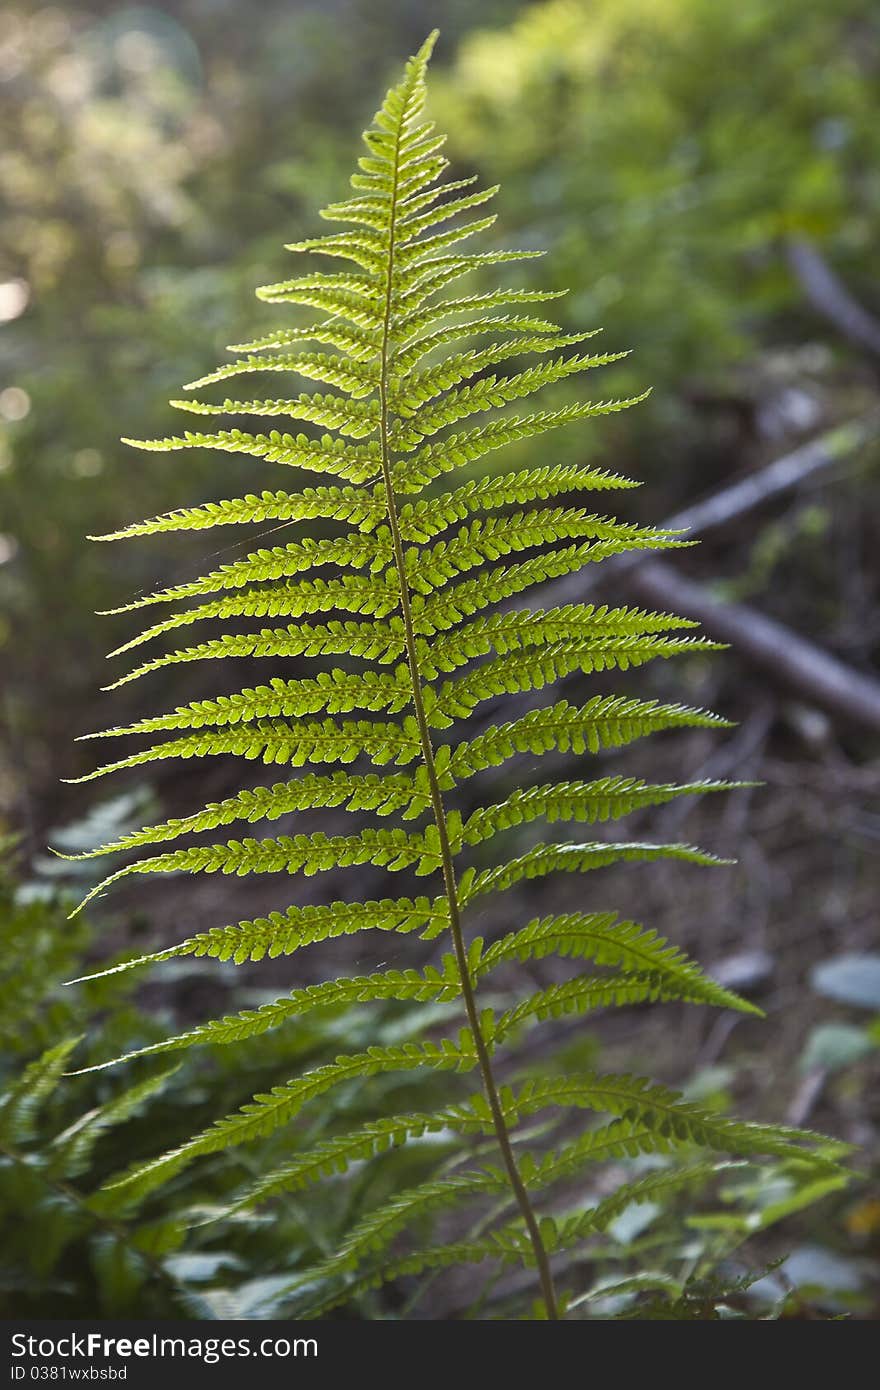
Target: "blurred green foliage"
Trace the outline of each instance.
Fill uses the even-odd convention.
[[[565,310],[577,321],[607,323],[621,344],[637,347],[633,379],[654,381],[662,410],[687,381],[726,382],[730,365],[786,331],[802,297],[779,252],[786,236],[806,234],[828,249],[855,293],[871,289],[871,253],[880,220],[880,186],[875,98],[880,48],[880,18],[870,0],[742,0],[733,6],[703,0],[552,0],[529,8],[505,34],[481,31],[466,37],[445,87],[433,98],[451,132],[453,153],[492,169],[504,188],[507,221],[532,243],[553,248],[546,267],[560,286],[573,287]]]
[[[300,1069],[330,1060],[342,1045],[394,1042],[413,1021],[394,1007],[321,1011],[248,1043],[207,1049],[199,1063],[66,1075],[66,1071],[160,1039],[179,1024],[186,980],[223,993],[223,966],[184,961],[177,976],[178,998],[131,994],[134,977],[126,973],[67,984],[86,969],[95,951],[92,928],[82,915],[66,921],[67,904],[41,884],[19,882],[6,847],[0,848],[0,1316],[256,1318],[296,1315],[296,1275],[330,1253],[361,1216],[432,1172],[491,1158],[490,1145],[465,1145],[450,1133],[428,1135],[321,1184],[319,1200],[289,1193],[261,1214],[229,1209],[241,1192],[302,1149],[371,1115],[373,1105],[431,1111],[451,1083],[429,1073],[379,1078],[370,1089],[352,1085],[325,1101],[309,1119],[235,1155],[221,1155],[139,1203],[99,1189],[131,1165],[188,1133],[189,1127],[283,1080],[293,1063]],[[778,1160],[764,1165],[742,1163],[711,1189],[629,1206],[565,1273],[566,1286],[587,1290],[570,1304],[571,1316],[695,1319],[869,1310],[870,1260],[836,1255],[826,1247],[798,1246],[785,1266],[746,1295],[764,1271],[744,1242],[842,1188],[855,1219],[873,1221],[870,1190],[848,1187],[841,1174],[820,1179],[806,1165]],[[374,1319],[425,1316],[519,1316],[519,1294],[489,1277],[469,1309],[454,1283],[435,1289],[430,1275],[359,1297],[342,1316]],[[730,1109],[732,1070],[696,1074],[686,1094],[721,1114]],[[541,1062],[540,1073],[593,1061],[595,1039],[584,1034]],[[612,1163],[597,1184],[634,1179],[675,1160],[655,1155]],[[263,996],[250,989],[238,1001],[257,1005]],[[438,1014],[423,1008],[427,1025]]]

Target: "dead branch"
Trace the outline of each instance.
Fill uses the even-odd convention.
[[[778,495],[800,484],[810,475],[835,463],[853,453],[877,433],[880,428],[880,415],[873,414],[835,427],[813,440],[669,518],[663,525],[670,529],[687,529],[693,534],[700,534],[738,518]]]
[[[708,635],[730,643],[752,663],[766,670],[769,676],[799,694],[807,702],[875,730],[880,730],[880,682],[851,668],[776,621],[744,605],[725,604],[711,597],[701,585],[677,575],[668,564],[654,560],[649,552],[638,552],[610,559],[589,574],[581,573],[546,584],[541,595],[549,607],[582,601],[586,595],[611,581],[622,583],[644,600],[701,621]],[[837,428],[661,523],[667,529],[686,529],[693,537],[741,516],[851,453],[878,433],[878,417],[872,415]]]
[[[812,306],[852,342],[876,354],[880,354],[880,322],[857,301],[807,237],[789,238],[786,244],[786,256],[791,269]]]
[[[708,636],[729,643],[751,663],[763,669],[771,680],[781,683],[804,700],[880,733],[880,682],[853,669],[783,625],[745,605],[720,602],[709,594],[704,586],[677,574],[666,562],[650,561],[628,569],[622,577],[627,587],[643,601],[698,620]]]

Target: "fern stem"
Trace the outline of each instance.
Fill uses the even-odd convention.
[[[548,1320],[560,1318],[550,1265],[532,1203],[519,1171],[492,1068],[490,1054],[481,1027],[462,927],[456,877],[442,794],[436,772],[433,746],[424,707],[401,534],[397,514],[388,441],[388,364],[394,266],[397,201],[397,171],[402,123],[398,124],[395,143],[394,178],[389,227],[389,253],[382,333],[379,389],[380,405],[380,450],[389,526],[400,587],[400,608],[405,637],[406,656],[412,684],[413,704],[439,840],[450,928],[467,1019],[473,1036],[484,1089],[503,1163],[532,1245]]]

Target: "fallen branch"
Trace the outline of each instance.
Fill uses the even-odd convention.
[[[783,625],[745,605],[722,602],[710,595],[704,586],[679,575],[665,562],[650,561],[628,569],[623,577],[627,588],[635,592],[641,601],[694,618],[702,624],[708,636],[729,643],[748,661],[764,670],[771,679],[785,685],[804,700],[880,733],[880,681],[854,670]]]
[[[864,418],[837,426],[804,445],[669,518],[663,525],[670,529],[687,529],[693,534],[700,534],[734,520],[774,497],[800,484],[812,474],[833,464],[857,449],[880,431],[880,415],[869,415]]]
[[[765,502],[798,485],[811,475],[853,453],[880,432],[880,414],[872,413],[863,418],[838,426],[768,465],[661,522],[661,529],[688,531],[690,536],[698,536],[738,518]],[[542,588],[542,598],[553,606],[578,601],[588,592],[605,584],[608,580],[649,561],[651,552],[633,552],[606,561],[589,575],[583,573],[551,582]]]
[[[805,237],[789,238],[786,244],[786,254],[789,265],[812,306],[839,330],[844,337],[874,353],[880,354],[880,322],[857,301],[831,268],[811,241]]]
[[[589,593],[612,582],[620,582],[650,604],[695,618],[704,625],[707,635],[730,643],[748,660],[767,671],[769,676],[797,692],[805,701],[875,730],[880,730],[880,681],[858,672],[776,621],[747,606],[724,603],[712,597],[702,585],[678,575],[668,564],[651,558],[650,552],[639,552],[610,559],[588,576],[582,573],[544,585],[541,595],[548,607],[581,601]],[[872,416],[838,427],[754,473],[663,522],[667,529],[686,529],[695,536],[739,517],[853,451],[878,433],[878,417]]]

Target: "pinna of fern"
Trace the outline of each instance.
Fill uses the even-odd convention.
[[[551,463],[473,477],[469,467],[504,446],[635,404],[643,397],[532,409],[515,405],[541,389],[620,358],[585,347],[593,333],[566,333],[541,314],[552,293],[504,287],[460,296],[456,282],[482,268],[515,262],[535,252],[463,249],[495,222],[487,208],[498,189],[447,179],[442,137],[422,115],[432,34],[376,114],[348,197],[322,211],[340,229],[290,245],[297,254],[341,260],[343,270],[310,269],[257,291],[266,303],[302,306],[318,314],[235,347],[237,359],[190,384],[194,390],[265,371],[322,388],[268,398],[176,400],[174,406],[197,416],[283,417],[304,427],[297,433],[234,427],[128,442],[149,450],[219,449],[330,478],[319,485],[273,489],[165,514],[124,528],[102,540],[266,522],[330,523],[335,532],[264,547],[188,582],[161,588],[114,611],[149,610],[147,628],[117,649],[119,655],[184,629],[237,619],[237,626],[141,661],[114,685],[178,664],[237,658],[314,658],[314,674],[273,677],[232,694],[197,700],[91,737],[147,736],[148,743],[80,779],[158,761],[219,755],[307,771],[239,790],[188,815],[143,828],[93,852],[153,851],[112,872],[101,885],[148,873],[323,873],[366,864],[431,880],[429,894],[284,907],[264,918],[214,927],[119,969],[191,954],[238,962],[283,955],[354,932],[414,933],[449,946],[436,963],[300,987],[272,1003],[207,1022],[129,1057],[247,1039],[312,1009],[382,1000],[460,1004],[463,1026],[453,1037],[426,1036],[413,1013],[412,1036],[395,1045],[372,1046],[299,1074],[110,1184],[114,1203],[133,1204],[195,1160],[271,1135],[332,1088],[388,1072],[426,1069],[479,1075],[481,1090],[434,1113],[399,1113],[326,1138],[242,1192],[237,1205],[253,1205],[305,1187],[432,1130],[493,1138],[498,1160],[418,1185],[368,1214],[321,1267],[303,1272],[307,1310],[319,1311],[385,1279],[464,1261],[512,1262],[536,1268],[545,1315],[559,1314],[551,1260],[596,1236],[623,1207],[707,1178],[737,1155],[763,1153],[817,1166],[833,1161],[809,1133],[723,1119],[637,1077],[593,1074],[501,1085],[496,1076],[501,1044],[544,1019],[648,1001],[677,1000],[756,1012],[651,930],[607,912],[547,914],[486,945],[462,915],[474,902],[531,878],[666,857],[711,866],[716,857],[690,845],[551,839],[504,859],[505,832],[533,820],[592,823],[727,785],[704,781],[657,785],[614,775],[524,786],[465,815],[454,807],[459,786],[525,754],[592,753],[672,728],[725,726],[706,710],[618,696],[546,701],[539,693],[567,675],[620,669],[712,647],[675,615],[581,603],[548,610],[510,606],[517,594],[615,554],[687,545],[678,533],[613,520],[582,498],[635,485],[604,469]],[[659,1152],[683,1157],[561,1220],[536,1214],[533,1195],[603,1159]],[[509,1196],[513,1213],[477,1239],[399,1250],[398,1240],[416,1219],[491,1193]],[[519,999],[501,1013],[479,1006],[482,981],[503,963],[535,961],[550,954],[584,965],[584,972]],[[288,833],[176,845],[178,839],[323,808],[368,815],[351,833]],[[595,1118],[584,1132],[549,1153],[525,1151],[515,1138],[521,1118],[556,1108],[588,1110]],[[537,697],[524,712],[466,739],[460,727],[480,704],[515,694]]]

